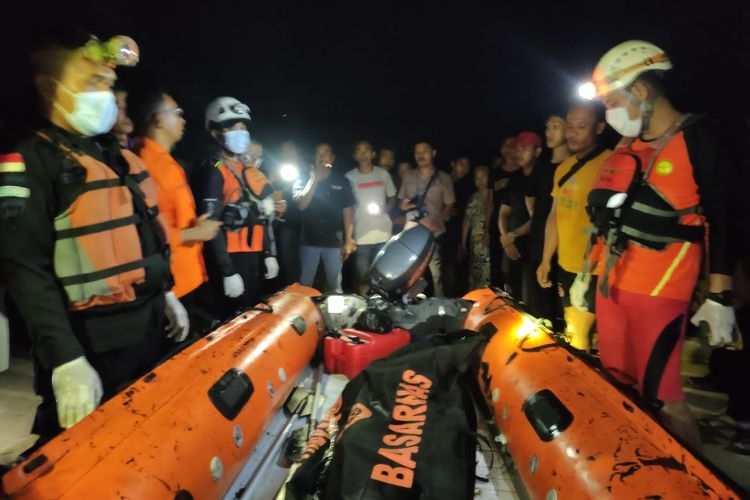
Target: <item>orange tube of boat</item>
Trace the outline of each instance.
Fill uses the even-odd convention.
[[[274,312],[249,311],[178,354],[101,406],[92,414],[48,443],[3,477],[4,491],[15,498],[34,499],[80,498],[159,499],[200,499],[221,498],[231,485],[254,448],[268,422],[281,407],[312,357],[324,328],[322,316],[310,297],[320,294],[311,288],[293,285],[268,300]]]
[[[572,354],[541,329],[537,328],[532,318],[513,307],[510,301],[498,296],[491,289],[473,291],[464,298],[475,301],[466,321],[466,327],[476,331],[490,322],[497,330],[483,353],[479,382],[522,480],[533,499],[627,498],[671,499],[742,498],[706,466],[594,368]]]

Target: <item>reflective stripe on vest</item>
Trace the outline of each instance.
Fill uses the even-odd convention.
[[[600,289],[605,298],[608,293],[608,278],[610,272],[619,258],[631,243],[659,252],[667,249],[668,245],[675,243],[688,243],[682,246],[681,257],[675,260],[668,269],[654,269],[655,273],[663,273],[661,280],[651,293],[659,294],[691,244],[703,242],[705,235],[705,220],[701,217],[700,200],[689,160],[678,157],[662,162],[668,165],[660,171],[659,166],[654,174],[654,167],[664,151],[676,138],[681,140],[680,132],[684,126],[692,121],[691,115],[686,115],[683,119],[673,125],[663,136],[648,147],[633,148],[633,140],[624,140],[602,166],[590,193],[588,210],[599,236],[604,240],[605,247],[604,268],[599,281]],[[606,208],[607,202],[619,193],[628,194],[623,205],[616,209]],[[676,208],[676,199],[681,203],[681,208]]]
[[[129,165],[129,174],[123,178],[118,176],[111,168],[91,156],[78,154],[61,144],[55,143],[44,135],[38,134],[43,138],[52,142],[86,172],[85,181],[76,192],[76,197],[70,205],[54,219],[55,238],[54,269],[66,293],[70,310],[83,310],[91,307],[133,301],[136,297],[134,286],[145,281],[145,268],[165,258],[162,254],[155,254],[144,258],[137,226],[144,218],[134,211],[135,197],[140,197],[148,209],[147,218],[155,218],[158,213],[154,195],[155,189],[137,157],[128,151],[121,152]]]

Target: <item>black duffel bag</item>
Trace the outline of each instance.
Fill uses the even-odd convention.
[[[476,365],[486,340],[475,332],[464,331],[445,335],[440,335],[403,347],[388,357],[375,361],[348,383],[336,405],[328,412],[314,432],[303,455],[304,459],[286,487],[286,500],[343,499],[347,500],[402,499],[458,500],[474,498],[476,446],[476,417],[471,395]]]

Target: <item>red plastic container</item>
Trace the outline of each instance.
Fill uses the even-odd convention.
[[[408,331],[395,327],[391,332],[383,334],[367,332],[353,329],[342,330],[346,335],[359,338],[364,343],[355,343],[344,337],[336,338],[328,337],[324,339],[324,362],[327,373],[343,374],[352,379],[374,360],[385,357],[401,347],[410,343],[411,337]]]

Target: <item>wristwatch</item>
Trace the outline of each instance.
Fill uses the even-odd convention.
[[[515,240],[517,237],[517,233],[514,231],[510,231],[508,234]]]
[[[733,302],[734,294],[732,290],[726,290],[722,292],[718,292],[709,293],[707,298],[724,306],[732,306]]]

